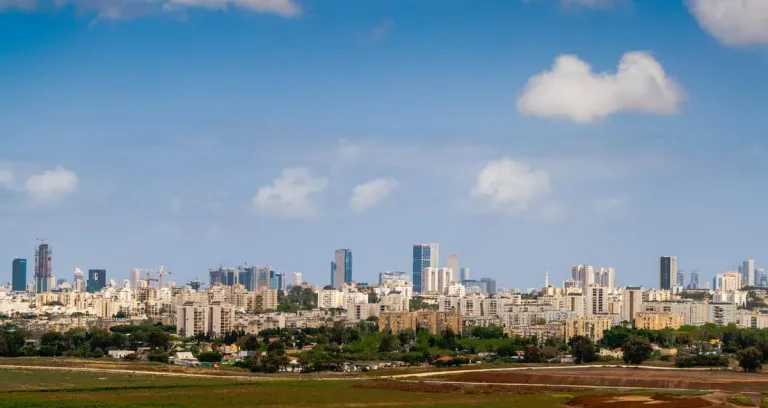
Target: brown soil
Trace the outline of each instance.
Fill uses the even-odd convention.
[[[482,372],[461,374],[451,377],[450,381],[482,383],[540,384],[570,386],[582,385],[604,387],[629,387],[667,389],[722,390],[734,392],[768,392],[768,375],[721,371],[692,371],[678,370],[662,371],[627,368],[600,368],[598,369],[569,369],[546,371]]]
[[[392,380],[375,380],[361,382],[353,385],[354,388],[373,389],[379,389],[397,391],[432,393],[444,393],[487,394],[538,394],[544,392],[574,392],[583,391],[582,389],[563,387],[548,388],[544,390],[540,387],[512,387],[501,385],[491,385],[451,384],[428,382],[394,381]]]
[[[714,403],[705,399],[696,397],[680,397],[658,396],[628,396],[606,395],[586,395],[577,397],[566,404],[573,407],[594,408],[702,408],[714,406]]]

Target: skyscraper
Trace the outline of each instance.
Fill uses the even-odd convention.
[[[586,289],[589,286],[596,283],[595,280],[595,274],[594,267],[590,265],[572,265],[572,280],[580,282],[582,288]]]
[[[447,255],[446,260],[446,267],[451,269],[451,281],[455,282],[460,281],[460,277],[459,256],[457,253],[452,253]]]
[[[750,259],[744,261],[741,266],[740,270],[743,276],[742,279],[742,284],[750,286],[756,286],[755,271],[755,261]]]
[[[22,292],[26,291],[27,279],[27,260],[25,259],[15,258],[12,263],[12,291],[17,292]]]
[[[337,290],[341,290],[344,283],[348,283],[352,282],[352,252],[348,249],[337,249],[334,254],[334,260],[331,264],[331,286]]]
[[[684,286],[685,278],[685,274],[684,270],[680,269],[678,269],[677,272],[677,281],[679,286]]]
[[[430,244],[417,244],[413,246],[413,259],[412,280],[415,292],[421,292],[422,288],[422,274],[425,268],[439,268],[439,249],[437,243],[432,243]]]
[[[35,260],[35,271],[34,275],[35,279],[35,293],[45,293],[50,292],[50,282],[52,275],[52,250],[47,243],[41,243],[36,251]]]
[[[303,276],[301,272],[293,272],[291,278],[291,282],[292,286],[301,286],[303,282]]]
[[[270,289],[270,278],[273,274],[271,267],[263,267],[258,269],[257,289]]]
[[[462,282],[470,279],[470,268],[468,267],[463,267],[465,268],[460,268],[460,277],[459,281]]]
[[[494,295],[497,293],[496,286],[496,280],[492,278],[481,278],[481,282],[485,282],[487,286],[487,291],[489,295]]]
[[[252,266],[248,266],[243,268],[239,270],[238,283],[244,286],[247,291],[255,291],[257,284],[257,272],[256,267]]]
[[[674,286],[678,286],[677,278],[678,262],[677,257],[664,256],[660,258],[660,269],[659,273],[660,279],[660,289],[670,289]]]
[[[690,278],[689,276],[690,281],[689,288],[692,289],[699,289],[699,271],[697,270],[692,270],[690,274]]]
[[[102,269],[89,269],[88,271],[87,292],[92,293],[97,292],[106,287],[106,270]]]

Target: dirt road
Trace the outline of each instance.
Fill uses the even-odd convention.
[[[37,366],[31,365],[27,366],[19,365],[0,365],[0,370],[7,369],[32,370],[64,371],[71,372],[88,372],[101,373],[124,374],[149,375],[172,377],[195,378],[205,378],[228,379],[240,381],[249,381],[278,380],[282,378],[277,377],[239,376],[223,375],[201,374],[196,374],[175,372],[149,371],[121,369],[89,368],[91,367],[67,367],[45,366]]]

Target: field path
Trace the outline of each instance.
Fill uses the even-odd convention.
[[[123,374],[148,375],[189,378],[207,378],[226,379],[244,381],[279,380],[282,378],[274,377],[250,376],[220,375],[184,373],[140,370],[118,369],[93,368],[87,367],[69,367],[47,366],[21,365],[0,365],[0,370],[5,369],[32,370],[62,371],[73,372],[89,372],[100,373]]]
[[[708,368],[690,368],[662,367],[644,366],[622,365],[587,365],[579,366],[575,365],[569,366],[553,366],[531,367],[513,367],[481,369],[471,369],[447,371],[439,371],[392,375],[384,377],[392,379],[429,377],[443,375],[450,375],[472,373],[495,372],[516,371],[562,370],[585,369],[625,368],[646,370],[685,371],[712,371]]]

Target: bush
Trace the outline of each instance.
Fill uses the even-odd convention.
[[[680,354],[675,360],[675,365],[680,368],[705,367],[727,367],[729,362],[727,357],[723,355],[714,355],[692,354]]]
[[[638,365],[649,359],[653,351],[649,341],[645,338],[637,336],[630,336],[623,346],[623,359],[626,364]]]
[[[200,362],[220,362],[222,357],[221,353],[214,351],[210,351],[212,352],[206,352],[200,353],[197,357]]]
[[[168,363],[169,361],[169,357],[168,353],[158,349],[157,349],[150,351],[147,356],[149,361],[163,363]]]
[[[129,361],[135,361],[139,360],[139,355],[136,353],[132,353],[127,355],[122,359]]]
[[[762,365],[761,363],[763,357],[761,352],[757,348],[753,347],[749,347],[742,350],[738,355],[739,363],[745,372],[756,372],[760,370]]]
[[[741,395],[734,395],[730,397],[729,396],[728,401],[729,403],[740,406],[756,406],[751,398],[747,396]]]

